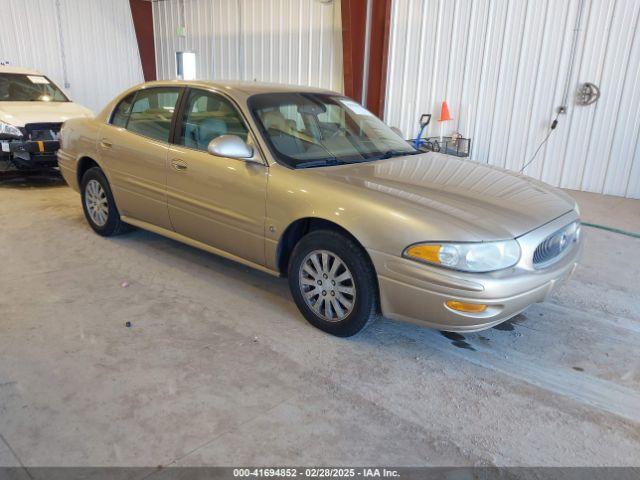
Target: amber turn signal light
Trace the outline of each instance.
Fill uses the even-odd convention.
[[[439,255],[441,249],[441,245],[437,244],[418,244],[409,247],[405,251],[405,255],[411,257],[433,263],[437,264],[441,263]]]
[[[454,301],[451,300],[446,302],[446,305],[453,310],[470,313],[479,313],[483,312],[487,309],[487,305],[483,304],[477,304]]]

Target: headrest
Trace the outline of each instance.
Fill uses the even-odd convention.
[[[284,132],[288,131],[285,117],[278,111],[271,111],[265,113],[262,119],[264,126],[267,130],[272,129],[279,130]]]

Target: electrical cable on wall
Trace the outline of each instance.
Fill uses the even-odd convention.
[[[569,59],[569,69],[566,77],[561,105],[558,109],[555,117],[550,126],[549,131],[537,148],[529,161],[525,163],[523,167],[519,171],[519,173],[523,173],[526,168],[535,160],[539,152],[549,139],[551,135],[558,125],[560,114],[566,114],[568,98],[575,61],[581,22],[584,10],[585,0],[580,0],[572,41]]]
[[[529,161],[520,169],[519,173],[523,173],[523,172],[535,159],[537,155],[542,148],[546,143],[550,137],[552,133],[556,128],[558,124],[558,120],[560,113],[559,111],[551,124],[549,131],[545,137],[539,145]]]

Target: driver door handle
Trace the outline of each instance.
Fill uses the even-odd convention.
[[[186,171],[188,168],[187,164],[182,160],[178,159],[172,159],[171,164],[172,168],[177,171]]]

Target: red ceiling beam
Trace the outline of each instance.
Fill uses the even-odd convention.
[[[149,81],[156,80],[156,67],[154,37],[152,9],[152,2],[143,0],[129,0],[138,47],[145,81]]]
[[[344,89],[346,95],[360,101],[362,100],[362,93],[363,77],[366,66],[364,65],[367,9],[367,0],[342,0],[341,5],[342,20]],[[392,0],[371,0],[371,20],[366,107],[375,114],[381,117],[384,111],[388,57],[391,5]]]
[[[360,101],[362,94],[362,85],[364,61],[366,16],[366,0],[342,0],[341,5],[343,46],[343,61],[344,91],[346,95]]]
[[[391,17],[391,4],[392,0],[371,0],[373,3],[372,8],[370,54],[368,83],[367,100],[367,108],[381,118],[384,112],[386,88],[388,61],[389,41]]]

